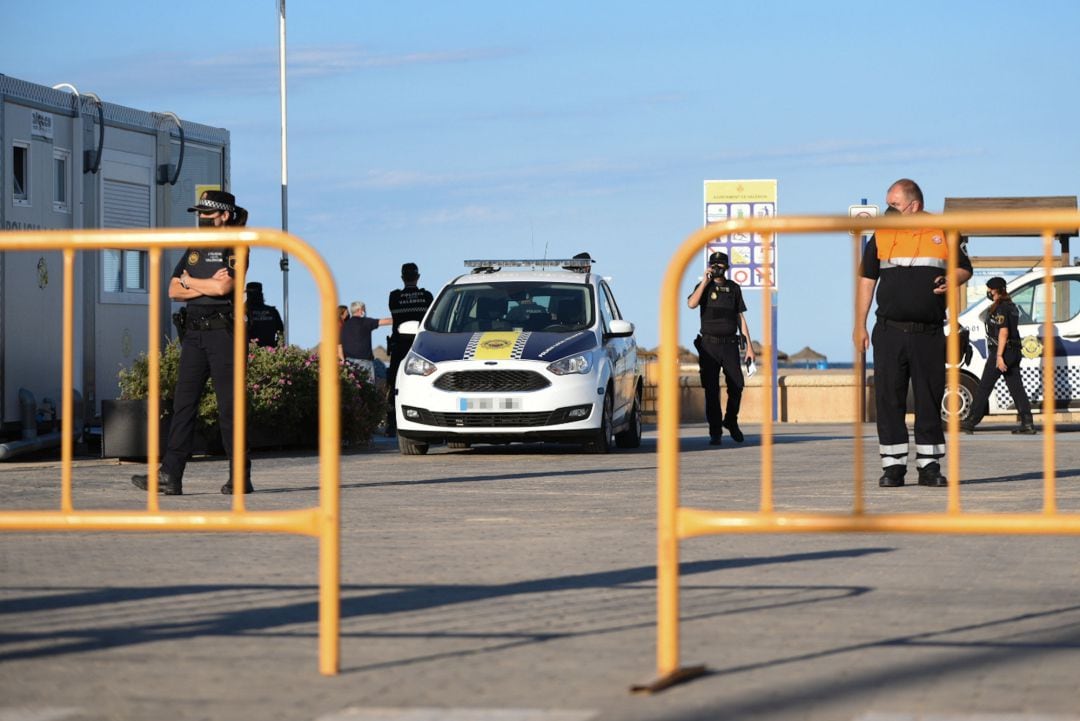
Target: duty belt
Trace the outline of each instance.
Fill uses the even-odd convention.
[[[1006,348],[1019,348],[1023,346],[1020,340],[1011,340],[1011,339],[1006,342]],[[990,347],[998,347],[998,343],[996,341],[988,339],[987,342]]]
[[[187,322],[187,330],[205,331],[229,329],[233,327],[233,316],[231,312],[226,313],[216,312],[211,314],[202,316],[197,318],[193,318],[189,315]]]
[[[943,332],[943,326],[940,324],[930,324],[915,322],[910,322],[896,321],[882,318],[881,321],[885,326],[899,330],[905,333],[929,334],[933,335]]]
[[[741,340],[739,335],[719,336],[700,333],[699,336],[704,341],[716,343],[737,343]]]

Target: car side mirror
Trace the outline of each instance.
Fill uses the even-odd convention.
[[[612,320],[609,324],[608,332],[604,334],[606,338],[627,337],[633,336],[634,331],[634,326],[631,322],[624,320]]]
[[[419,321],[412,320],[414,321],[407,321],[400,324],[397,329],[397,334],[408,335],[416,335],[420,329],[420,325]]]

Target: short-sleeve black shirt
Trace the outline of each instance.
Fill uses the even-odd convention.
[[[739,314],[747,312],[740,286],[730,279],[726,279],[721,283],[712,280],[702,294],[699,306],[702,334],[714,336],[732,336],[737,334],[739,329]]]
[[[893,267],[881,268],[876,237],[872,237],[865,247],[860,272],[861,277],[878,281],[876,294],[877,304],[876,317],[899,322],[914,322],[930,324],[941,323],[946,318],[947,302],[946,294],[934,294],[935,280],[946,273],[940,268],[927,266]],[[963,246],[958,253],[958,268],[972,271],[972,266]]]
[[[988,343],[992,346],[996,346],[999,332],[1002,327],[1007,328],[1007,341],[1015,341],[1019,339],[1018,325],[1019,321],[1019,310],[1015,304],[1009,301],[1001,301],[992,312],[987,312],[986,323],[986,336]]]
[[[202,279],[211,279],[219,269],[226,268],[231,277],[235,277],[235,266],[236,260],[234,248],[213,247],[211,248],[188,248],[175,267],[171,277],[179,279],[185,269],[191,278]],[[186,301],[189,306],[231,306],[232,298],[231,294],[224,296],[200,296]]]
[[[343,354],[348,358],[352,358],[364,360],[373,360],[372,333],[379,325],[379,319],[367,317],[351,316],[343,325],[341,329],[341,342]]]

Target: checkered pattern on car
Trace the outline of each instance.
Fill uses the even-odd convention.
[[[1061,401],[1066,401],[1080,394],[1080,366],[1072,366],[1068,367],[1056,366],[1053,373],[1054,385],[1054,399]],[[1043,401],[1043,373],[1041,365],[1034,367],[1021,367],[1021,380],[1033,406]],[[1015,405],[1003,377],[998,379],[994,387],[995,398],[1000,407],[1014,409]]]

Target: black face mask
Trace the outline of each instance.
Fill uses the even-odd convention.
[[[986,294],[987,299],[992,300],[993,302],[994,298],[992,291],[987,291]]]
[[[200,216],[198,219],[198,228],[214,228],[214,217],[204,217]]]
[[[901,214],[900,210],[892,206],[888,206],[885,210],[883,214],[886,215],[897,214]]]
[[[711,273],[714,278],[722,278],[726,271],[726,267],[721,265],[713,265],[709,267]]]

